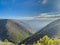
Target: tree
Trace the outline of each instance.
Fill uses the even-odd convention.
[[[48,45],[54,45],[54,42],[51,38],[48,42]]]
[[[41,45],[39,41],[38,40],[36,45]]]
[[[54,44],[56,45],[60,45],[60,39],[55,38],[54,40]]]
[[[41,42],[45,45],[47,45],[50,38],[46,35],[44,37],[40,39],[40,43]]]

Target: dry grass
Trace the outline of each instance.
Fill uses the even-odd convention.
[[[0,45],[16,45],[10,42],[4,42],[0,41]]]

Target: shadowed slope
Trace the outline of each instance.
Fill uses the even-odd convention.
[[[49,24],[45,27],[33,35],[34,36],[29,37],[21,42],[19,45],[22,43],[29,44],[30,44],[38,40],[44,36],[45,35],[47,35],[52,38],[57,37],[55,38],[60,38],[60,19],[59,19],[57,20],[56,20]]]
[[[8,37],[7,32],[6,26],[7,20],[2,20],[1,18],[0,23],[0,39],[3,40],[7,38]]]

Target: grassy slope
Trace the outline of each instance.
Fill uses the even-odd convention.
[[[17,43],[18,43],[26,38],[32,34],[28,31],[31,30],[22,23],[17,20],[4,19],[3,19],[1,20],[0,21],[0,39],[7,39],[12,42]]]

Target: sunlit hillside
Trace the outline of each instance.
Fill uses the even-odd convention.
[[[9,40],[1,41],[0,39],[0,45],[15,45],[17,44],[12,44],[14,43],[7,41]]]

